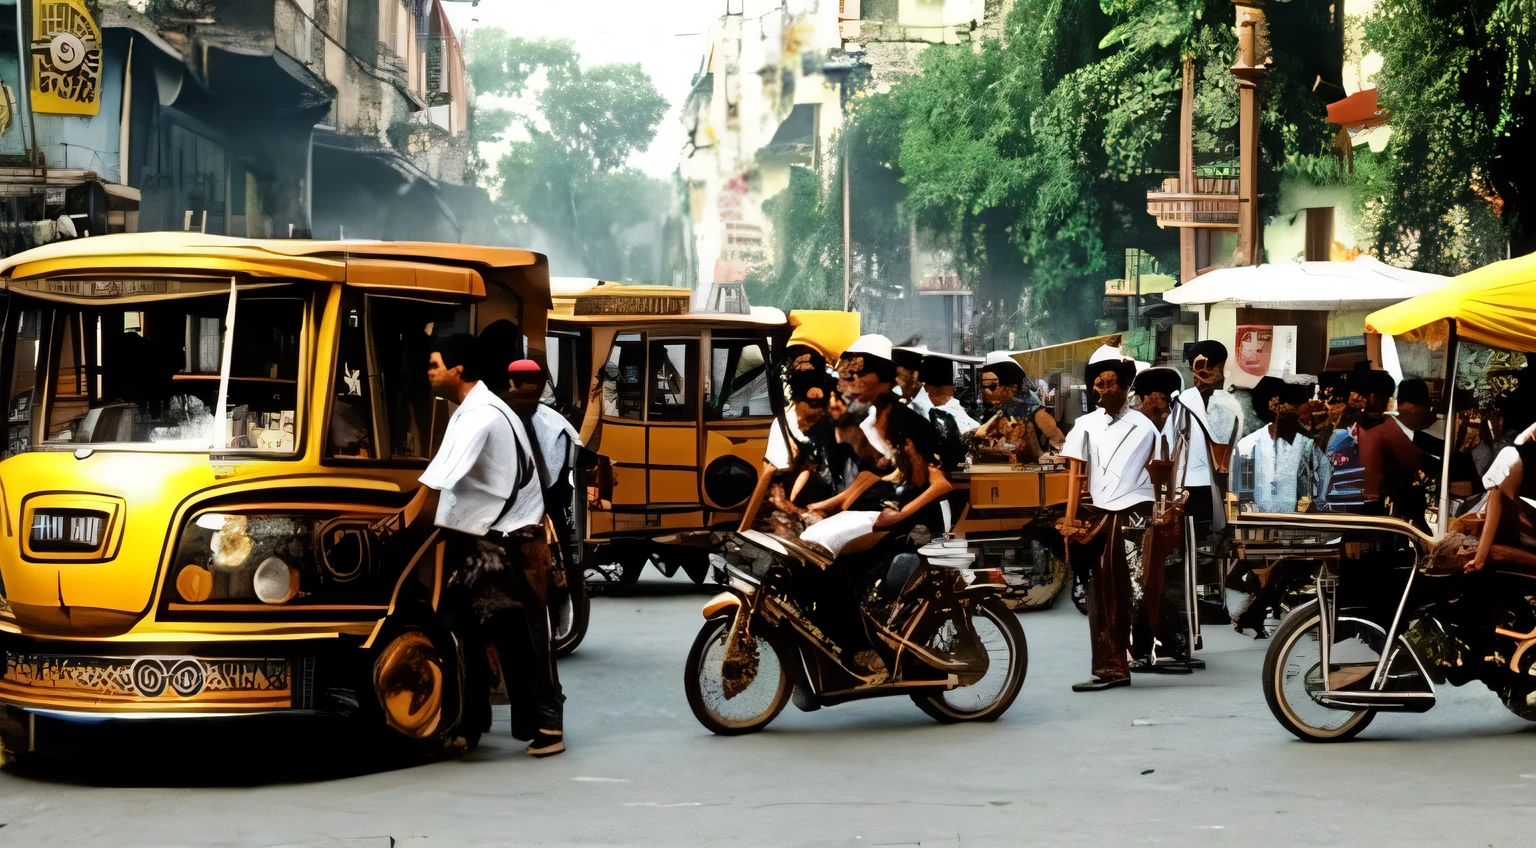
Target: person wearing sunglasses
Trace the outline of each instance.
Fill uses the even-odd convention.
[[[980,387],[988,408],[984,423],[974,431],[974,447],[980,451],[1008,455],[1022,463],[1034,463],[1044,453],[1059,449],[1066,441],[1054,418],[1044,407],[1030,388],[1024,369],[1005,351],[994,351],[987,356],[980,373]]]

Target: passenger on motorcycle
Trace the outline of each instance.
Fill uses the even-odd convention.
[[[888,666],[867,634],[861,602],[898,553],[916,549],[944,529],[939,501],[953,489],[942,469],[933,430],[921,416],[899,401],[893,390],[895,374],[890,342],[882,336],[862,336],[838,362],[839,392],[849,406],[837,426],[840,440],[857,451],[860,471],[848,489],[828,501],[813,506],[799,542],[833,560],[819,578],[804,581],[816,599],[814,619],[846,658],[869,674],[882,675]]]

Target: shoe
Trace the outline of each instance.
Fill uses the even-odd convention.
[[[1095,677],[1090,680],[1072,685],[1072,692],[1085,692],[1098,691],[1130,685],[1132,680],[1128,677],[1106,678]]]
[[[1153,662],[1144,660],[1141,664],[1133,663],[1130,669],[1133,673],[1146,673],[1179,675],[1190,674],[1194,671],[1188,663],[1180,661]]]
[[[528,746],[527,753],[532,756],[539,758],[547,757],[564,752],[565,748],[562,731],[540,730]]]

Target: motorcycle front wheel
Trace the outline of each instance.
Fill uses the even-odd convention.
[[[758,667],[755,677],[744,690],[729,698],[725,695],[723,666],[734,616],[723,616],[707,621],[701,629],[688,655],[684,684],[688,702],[693,713],[702,725],[717,735],[740,735],[761,730],[782,712],[790,698],[791,684],[775,650],[763,639],[756,639]]]
[[[1028,659],[1025,635],[1016,615],[998,599],[988,599],[977,605],[970,624],[988,656],[988,670],[982,678],[971,685],[958,687],[934,695],[916,694],[911,696],[914,703],[928,715],[941,722],[995,721],[1009,708],[1021,689],[1027,672]],[[935,639],[942,638],[947,625]]]
[[[1376,714],[1375,710],[1344,710],[1325,706],[1317,701],[1317,696],[1328,689],[1321,668],[1321,615],[1316,600],[1292,610],[1273,637],[1265,656],[1263,671],[1263,692],[1272,713],[1282,726],[1302,740],[1312,742],[1338,742],[1352,739],[1368,726]],[[1330,651],[1334,689],[1366,685],[1385,645],[1385,633],[1381,627],[1364,619],[1337,614]]]

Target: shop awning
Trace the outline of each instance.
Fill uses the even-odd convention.
[[[1368,316],[1366,324],[1369,332],[1412,337],[1415,330],[1447,319],[1456,321],[1458,337],[1503,349],[1536,352],[1536,276],[1536,253],[1495,263],[1456,277],[1449,285],[1432,292],[1379,310]]]
[[[1184,305],[1201,305],[1233,301],[1239,305],[1259,308],[1316,311],[1345,311],[1378,309],[1440,288],[1451,282],[1449,277],[1395,268],[1368,257],[1360,257],[1349,262],[1302,262],[1269,264],[1213,270],[1161,295],[1166,302]]]

